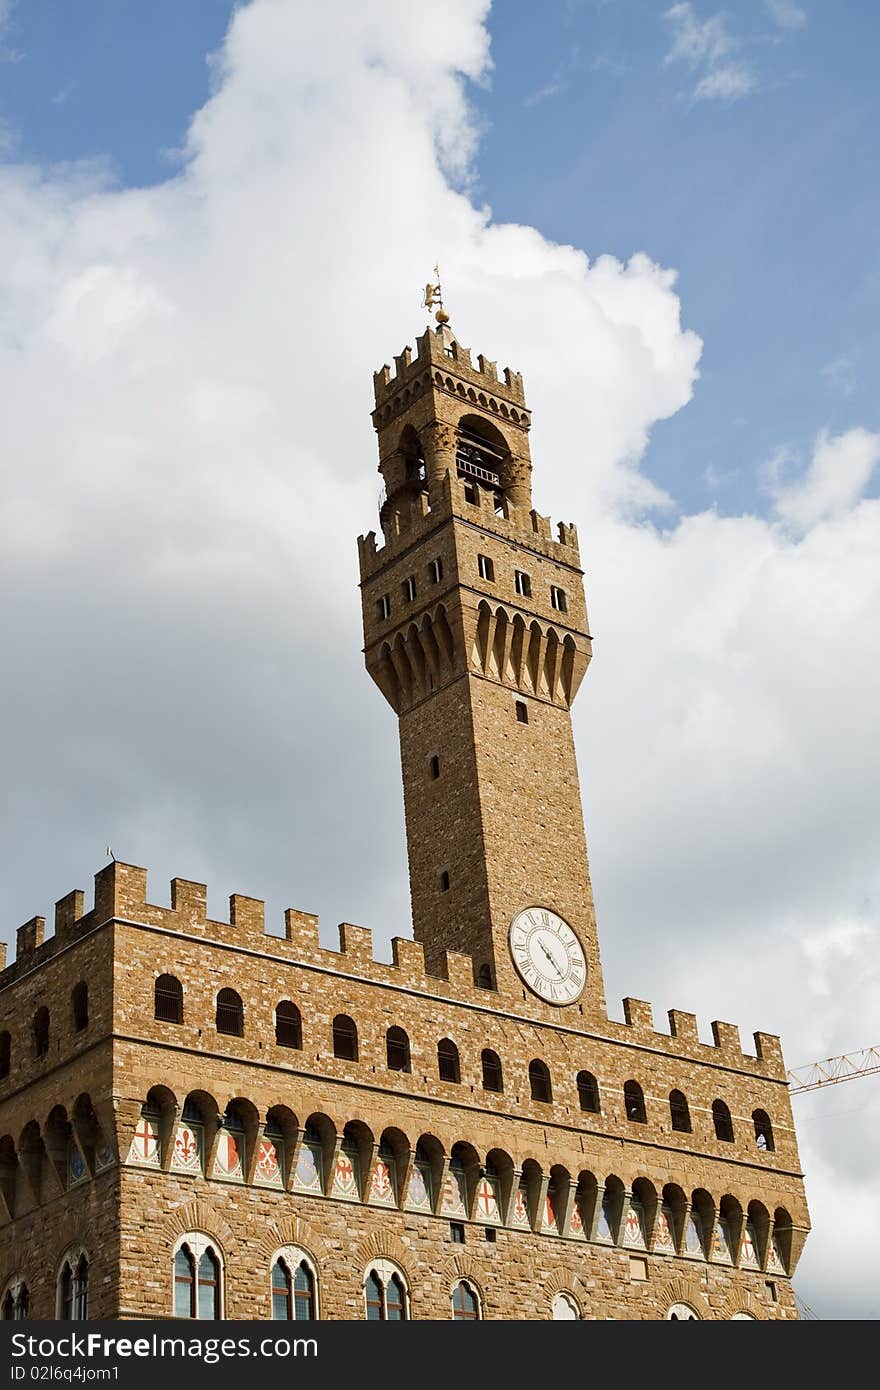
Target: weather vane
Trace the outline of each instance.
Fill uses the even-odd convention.
[[[449,322],[449,315],[443,305],[442,290],[440,280],[439,265],[435,265],[434,270],[436,278],[436,283],[426,283],[424,293],[423,306],[429,308],[437,307],[435,317],[438,324],[442,326]]]

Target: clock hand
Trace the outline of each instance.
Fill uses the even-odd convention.
[[[543,943],[539,942],[540,947],[547,958],[553,966],[560,978],[562,978],[562,973],[554,957],[546,948]]]

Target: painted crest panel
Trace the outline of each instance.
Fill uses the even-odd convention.
[[[454,1167],[450,1164],[446,1178],[441,1205],[441,1215],[464,1218],[468,1218],[466,1183],[464,1171]]]
[[[176,1127],[171,1162],[171,1170],[201,1174],[203,1167],[203,1139],[201,1126],[180,1122]]]
[[[511,1224],[520,1229],[531,1229],[531,1224],[529,1212],[527,1184],[521,1180],[515,1193],[511,1216]]]
[[[334,1167],[331,1188],[331,1195],[336,1198],[357,1202],[360,1198],[359,1178],[360,1162],[358,1151],[352,1147],[344,1146],[338,1152]]]
[[[559,1194],[552,1186],[548,1188],[545,1198],[542,1225],[541,1229],[544,1233],[556,1235],[560,1234],[559,1220],[560,1210]]]
[[[500,1187],[499,1180],[495,1177],[487,1175],[479,1180],[476,1191],[475,1212],[476,1219],[490,1223],[497,1224],[501,1221]]]
[[[159,1135],[159,1122],[157,1118],[151,1118],[142,1116],[137,1125],[129,1150],[127,1162],[157,1168],[160,1164]]]
[[[612,1226],[613,1213],[611,1200],[607,1197],[603,1197],[597,1223],[596,1240],[609,1243],[613,1243],[614,1238]]]
[[[95,1172],[100,1172],[113,1165],[115,1161],[115,1156],[113,1148],[103,1133],[99,1133],[95,1149]],[[158,1158],[158,1142],[156,1148]]]
[[[705,1253],[703,1244],[702,1223],[700,1217],[692,1211],[688,1216],[685,1233],[685,1253],[693,1256],[704,1257]]]
[[[84,1156],[75,1138],[71,1137],[68,1144],[67,1167],[67,1186],[71,1187],[83,1181],[89,1176],[88,1169]]]
[[[644,1209],[641,1203],[634,1200],[627,1205],[624,1221],[624,1245],[632,1248],[645,1249],[647,1244],[646,1238],[645,1219]]]
[[[741,1244],[740,1267],[755,1269],[759,1268],[757,1238],[753,1223],[747,1222],[744,1227]]]
[[[431,1213],[433,1209],[430,1166],[417,1160],[413,1164],[409,1180],[405,1206],[409,1210]]]
[[[371,1204],[397,1208],[396,1180],[396,1174],[392,1161],[386,1157],[380,1156],[376,1160],[370,1178],[368,1200]]]
[[[225,1129],[219,1133],[214,1160],[214,1175],[222,1179],[239,1182],[244,1182],[244,1136],[242,1132]]]
[[[733,1242],[729,1224],[725,1218],[721,1217],[717,1220],[713,1241],[712,1259],[716,1262],[733,1264],[734,1260]]]
[[[255,1184],[276,1188],[283,1188],[283,1175],[284,1153],[281,1141],[264,1135],[258,1142],[254,1176]]]
[[[297,1190],[323,1194],[322,1173],[322,1152],[318,1146],[303,1142],[300,1147],[295,1169],[293,1186]]]
[[[662,1205],[657,1212],[655,1223],[654,1246],[655,1253],[668,1254],[675,1254],[675,1245],[673,1231],[673,1217],[671,1209],[668,1205]]]
[[[770,1241],[770,1251],[768,1261],[768,1271],[778,1274],[783,1275],[787,1274],[779,1246],[775,1236],[771,1236]]]

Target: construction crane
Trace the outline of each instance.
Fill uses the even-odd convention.
[[[787,1071],[791,1096],[858,1077],[880,1072],[880,1045],[806,1065]]]

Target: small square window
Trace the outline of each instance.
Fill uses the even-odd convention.
[[[440,776],[440,760],[438,755],[433,755],[430,759],[430,765],[431,775],[433,779],[438,779]]]
[[[404,600],[411,603],[416,597],[416,581],[414,576],[409,576],[402,582],[402,589]]]
[[[778,1302],[778,1295],[777,1286],[774,1281],[767,1281],[766,1285],[770,1298],[773,1303]]]
[[[515,705],[516,713],[516,718],[518,722],[525,724],[529,723],[527,704],[523,701],[517,700]]]
[[[550,595],[551,593],[551,604],[554,609],[561,612],[567,612],[567,597],[565,591],[561,588],[551,584]]]
[[[497,1230],[493,1227],[486,1227],[485,1232],[485,1238],[487,1242],[493,1243],[497,1243]]]
[[[641,1257],[634,1256],[630,1256],[629,1261],[631,1281],[647,1281],[648,1277],[648,1271],[647,1260]]]
[[[494,564],[491,558],[480,553],[478,556],[478,571],[481,578],[489,582],[494,582]]]
[[[450,885],[450,876],[448,870],[443,870],[439,876],[439,884],[441,893],[449,891]]]
[[[525,597],[531,597],[531,585],[530,576],[526,573],[515,569],[515,590],[518,595]]]
[[[430,562],[428,567],[430,580],[431,584],[438,584],[442,581],[443,575],[443,569],[442,560],[438,557]]]
[[[453,1222],[450,1225],[450,1236],[453,1243],[465,1244],[465,1229],[463,1223]]]
[[[376,616],[381,621],[386,620],[390,617],[391,611],[391,602],[390,595],[385,594],[376,601]]]
[[[475,485],[467,482],[464,487],[464,498],[466,502],[472,505],[476,505],[478,500],[477,495],[477,490]]]

